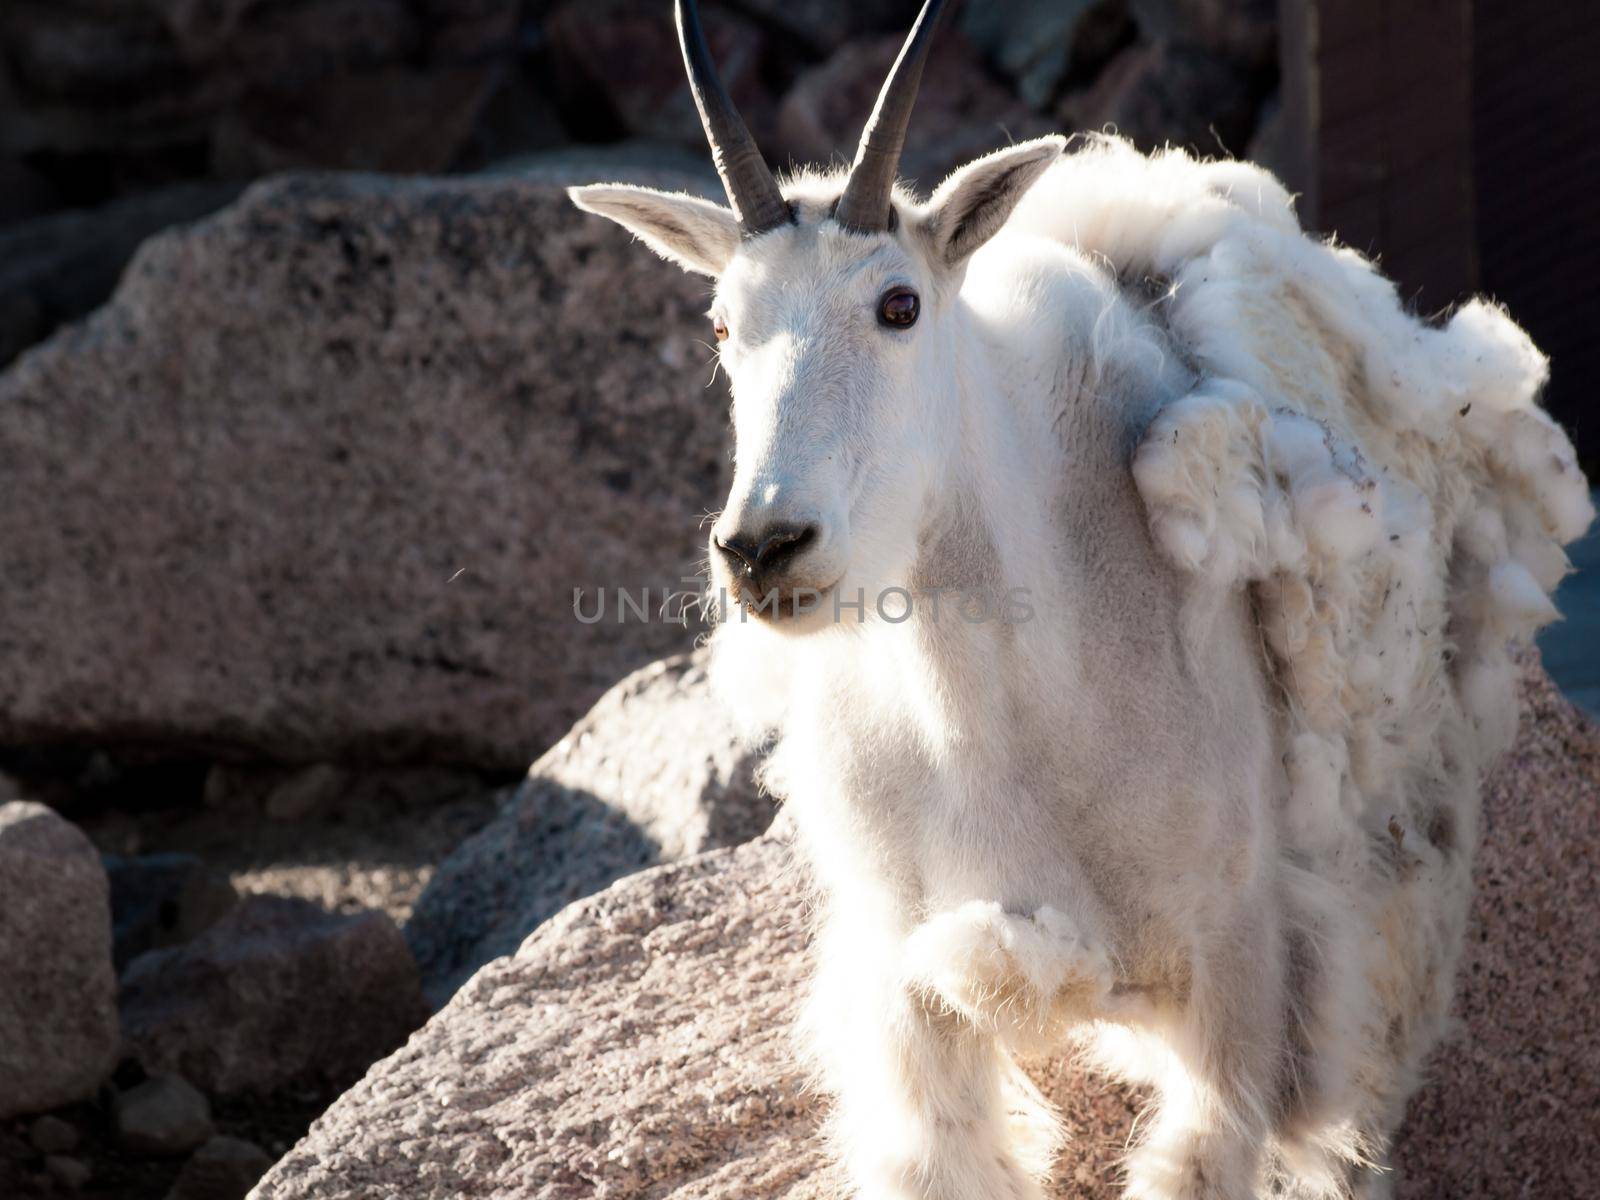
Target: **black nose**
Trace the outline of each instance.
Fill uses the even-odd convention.
[[[769,527],[757,537],[741,531],[727,537],[717,536],[715,543],[733,573],[744,577],[759,585],[762,580],[769,580],[816,540],[818,531],[815,525],[780,525]]]

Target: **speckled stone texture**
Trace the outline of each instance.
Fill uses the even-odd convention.
[[[0,635],[0,743],[154,741],[296,758],[409,758],[518,769],[533,760],[625,672],[689,646],[697,629],[654,620],[654,609],[704,555],[695,529],[725,493],[729,444],[724,387],[712,387],[706,283],[652,258],[615,225],[574,210],[559,185],[619,176],[618,168],[573,163],[532,176],[441,180],[293,175],[260,185],[214,218],[145,243],[110,305],[23,356],[0,380],[0,569],[8,598]],[[614,588],[651,586],[651,620],[618,622]],[[573,590],[606,588],[606,620],[586,625],[574,615]],[[637,181],[697,189],[699,178],[636,172]]]
[[[21,800],[0,804],[0,1118],[37,1112],[91,1097],[113,1067],[119,1036],[112,962],[112,926],[107,877],[99,855],[84,833],[42,804]]]
[[[759,793],[753,775],[757,756],[745,748],[709,689],[707,651],[700,650],[643,667],[611,689],[573,729],[530,768],[527,778],[497,817],[441,863],[404,930],[422,971],[425,994],[437,1007],[482,965],[515,950],[538,925],[570,903],[644,867],[747,841],[767,829],[775,810],[773,801]]]
[[[1486,1200],[1510,1197],[1578,1197],[1600,1195],[1600,913],[1600,728],[1562,696],[1541,669],[1530,664],[1521,682],[1524,706],[1518,740],[1486,787],[1482,840],[1475,866],[1476,896],[1458,981],[1456,1011],[1465,1031],[1433,1056],[1429,1084],[1414,1099],[1395,1156],[1401,1171],[1400,1200]]]
[[[804,1092],[789,1058],[787,1032],[806,970],[802,890],[777,831],[753,842],[634,876],[566,910],[535,932],[516,955],[489,964],[401,1051],[378,1065],[323,1116],[252,1194],[260,1200],[355,1200],[359,1197],[656,1200],[819,1200],[848,1194],[816,1138],[819,1102]],[[1489,787],[1480,889],[1458,1005],[1465,1027],[1461,1038],[1441,1050],[1398,1147],[1401,1200],[1495,1200],[1593,1195],[1600,1016],[1600,886],[1600,745],[1596,731],[1530,666],[1524,720],[1516,747]],[[1053,1195],[1087,1200],[1117,1196],[1118,1161],[1142,1099],[1061,1062],[1037,1065],[1034,1076],[1062,1109],[1073,1139],[1058,1165]]]

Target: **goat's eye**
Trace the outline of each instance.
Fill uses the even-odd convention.
[[[908,328],[914,324],[918,318],[920,309],[920,301],[918,295],[908,287],[895,287],[887,291],[880,300],[878,316],[881,324],[895,328]]]
[[[713,319],[713,328],[715,336],[719,342],[727,339],[729,335],[729,330],[725,321],[719,317]]]

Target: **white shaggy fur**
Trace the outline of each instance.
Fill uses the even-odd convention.
[[[1159,1108],[1126,1173],[1130,1197],[1379,1196],[1388,1190],[1387,1146],[1424,1057],[1445,1029],[1477,834],[1479,782],[1516,723],[1507,645],[1554,616],[1548,597],[1592,511],[1567,438],[1535,404],[1546,362],[1503,311],[1475,301],[1434,326],[1404,312],[1391,285],[1357,254],[1304,236],[1282,186],[1257,168],[1095,139],[1056,162],[1059,141],[1028,142],[959,171],[926,205],[900,194],[894,232],[849,234],[827,219],[838,176],[804,176],[786,186],[799,223],[744,242],[713,207],[629,188],[578,189],[577,202],[634,228],[665,254],[716,276],[738,443],[736,482],[719,529],[804,520],[820,532],[787,581],[838,598],[868,597],[862,615],[753,621],[729,607],[715,637],[718,682],[736,710],[776,737],[768,778],[792,808],[819,890],[816,974],[805,1045],[837,1103],[833,1133],[861,1196],[952,1200],[1037,1196],[1055,1142],[1052,1122],[1014,1056],[1076,1047],[1158,1090]],[[947,587],[989,602],[1020,589],[1033,619],[973,622],[918,605],[905,621],[877,612],[870,597],[894,585],[921,599]],[[912,330],[879,328],[876,299],[891,285],[915,287],[925,309]]]

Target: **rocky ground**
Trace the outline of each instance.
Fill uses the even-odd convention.
[[[14,966],[17,986],[0,1005],[0,1169],[1,1195],[87,1194],[208,1200],[237,1195],[302,1136],[311,1119],[426,1018],[486,961],[508,952],[564,905],[653,864],[747,841],[765,829],[774,811],[752,782],[753,763],[711,702],[701,653],[653,664],[619,683],[514,786],[462,769],[399,769],[119,766],[101,754],[69,774],[35,769],[5,781],[10,793],[55,795],[62,810],[25,799],[0,805],[0,894],[25,899],[0,916],[0,961]]]
[[[823,1198],[844,1194],[818,1137],[819,1101],[794,1071],[787,1035],[806,970],[804,890],[779,829],[742,846],[632,876],[546,922],[518,951],[483,968],[429,1024],[335,1104],[260,1185],[259,1200],[348,1200],[393,1193],[420,1200],[484,1193],[504,1199],[592,1196]],[[1600,734],[1530,662],[1522,681],[1526,705],[1517,743],[1486,788],[1485,837],[1458,1002],[1463,1028],[1436,1056],[1397,1147],[1400,1197],[1410,1200],[1497,1200],[1516,1195],[1581,1196],[1592,1174],[1592,1119],[1600,1097],[1590,1065],[1600,1053],[1600,929],[1593,920],[1600,891],[1592,864],[1600,855]],[[1053,1195],[1111,1200],[1118,1195],[1118,1164],[1143,1099],[1062,1061],[1033,1064],[1033,1077],[1061,1109],[1071,1139],[1058,1167]]]

